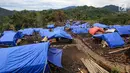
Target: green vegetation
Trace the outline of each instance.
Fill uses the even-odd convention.
[[[113,68],[111,72],[109,73],[120,73],[120,70],[116,68]]]
[[[71,8],[55,10],[51,10],[35,11],[26,11],[28,10],[21,11],[17,12],[19,11],[10,11],[4,10],[0,12],[5,13],[5,14],[1,16],[0,14],[0,25],[1,23],[0,29],[1,31],[7,29],[13,28],[14,30],[18,30],[23,28],[36,27],[44,27],[49,23],[55,23],[57,25],[62,23],[60,22],[64,22],[68,19],[79,20],[81,20],[92,23],[93,24],[94,22],[98,22],[103,23],[108,25],[119,24],[123,25],[124,24],[129,24],[130,22],[130,13],[126,12],[127,13],[119,13],[117,8],[119,7],[111,5],[110,6],[106,6],[102,8],[97,8],[90,6],[91,7],[85,6],[80,6]],[[7,13],[8,16],[4,15]]]

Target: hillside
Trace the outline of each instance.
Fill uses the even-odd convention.
[[[76,6],[69,6],[61,9],[66,10],[76,8]]]
[[[113,5],[106,5],[108,6],[104,6],[103,8],[114,12],[118,12],[118,8],[120,7]]]
[[[14,12],[0,7],[0,16],[5,16],[12,15]]]
[[[65,21],[69,19],[76,20],[81,20],[89,22],[93,24],[93,23],[98,22],[106,24],[110,25],[109,24],[113,25],[111,24],[129,24],[130,22],[130,14],[126,12],[127,13],[118,13],[117,6],[112,5],[106,6],[102,8],[97,8],[92,6],[88,6],[86,5],[84,6],[76,6],[78,7],[72,6],[61,9],[53,9],[38,11],[30,11],[26,10],[20,11],[17,12],[17,10],[15,13],[12,11],[7,10],[2,8],[0,8],[0,24],[1,24],[0,29],[1,30],[7,29],[10,25],[10,24],[14,24],[11,26],[15,27],[16,30],[23,28],[34,27],[43,27],[47,25],[48,24],[53,23],[57,25],[58,25],[65,22]],[[12,15],[11,17],[6,15]],[[2,16],[8,16],[6,17],[1,17]]]
[[[82,20],[95,19],[103,17],[112,13],[114,12],[112,11],[107,9],[101,8],[97,8],[90,6],[85,6],[87,5],[83,6],[78,6],[78,7],[66,10],[65,9],[65,13],[69,16],[69,18],[73,19]]]

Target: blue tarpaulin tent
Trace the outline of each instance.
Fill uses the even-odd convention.
[[[102,39],[103,38],[103,34],[96,34],[92,36],[95,38],[97,38]]]
[[[4,31],[1,37],[0,38],[0,44],[6,45],[15,46],[18,39],[21,39],[23,35],[19,32],[9,31]]]
[[[79,26],[73,26],[75,25],[69,27],[72,29],[82,28]]]
[[[38,32],[44,28],[34,28],[32,29],[36,32]]]
[[[116,28],[116,29],[120,35],[130,35],[130,30],[128,30],[128,29],[124,27],[119,27],[121,28]]]
[[[106,28],[110,27],[104,24],[98,23],[93,24],[94,27]]]
[[[83,28],[89,28],[91,26],[87,23],[85,23],[80,26]]]
[[[44,30],[40,30],[40,35],[43,37],[47,36],[49,39],[54,38],[61,38],[62,37],[63,38],[72,39],[71,35],[66,32],[62,30],[56,30],[50,31],[47,29],[42,29]]]
[[[63,67],[61,64],[62,54],[62,50],[61,49],[51,48],[50,48],[48,52],[48,61],[59,67]]]
[[[130,25],[125,25],[122,27],[124,27],[129,30],[130,30]]]
[[[50,29],[42,29],[44,30],[40,30],[39,35],[40,33],[41,37],[43,37],[48,36],[46,37],[51,38],[54,34],[53,30],[51,33],[49,30]]]
[[[114,25],[109,28],[114,28],[121,27],[121,25]]]
[[[88,33],[88,29],[86,28],[78,28],[76,29],[72,29],[72,32],[76,34]]]
[[[58,27],[54,28],[54,31],[59,30],[64,30],[65,27],[63,25],[62,27]]]
[[[48,27],[46,28],[54,28],[55,27],[54,24],[50,24],[46,26]]]
[[[114,26],[114,27],[120,35],[129,35],[130,33],[130,26],[128,25],[124,25],[126,26]]]
[[[79,21],[75,21],[71,24],[75,26],[76,25],[81,25],[81,22]]]
[[[19,30],[20,33],[21,31],[23,35],[33,35],[34,29],[32,28],[25,28],[27,29]]]
[[[65,25],[65,27],[71,28],[70,27],[70,21],[68,19]]]
[[[49,42],[45,42],[45,43],[34,44],[21,46],[8,48],[1,48],[0,51],[0,73],[44,73],[45,69],[46,69],[47,61],[47,53],[49,45]]]
[[[110,48],[114,48],[124,46],[125,42],[124,41],[121,37],[117,32],[113,32],[115,33],[108,33],[103,35],[103,40],[105,40],[108,44]]]

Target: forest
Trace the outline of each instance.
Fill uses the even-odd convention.
[[[32,27],[44,27],[48,24],[54,23],[56,25],[61,24],[59,25],[64,25],[67,19],[68,20],[81,20],[86,22],[90,22],[88,23],[92,24],[96,22],[105,23],[103,24],[110,25],[118,24],[123,25],[130,24],[130,13],[129,9],[127,12],[120,12],[118,11],[118,7],[116,6],[111,5],[100,8],[96,8],[91,6],[86,6],[86,5],[84,6],[79,6],[71,8],[65,9],[53,9],[38,11],[30,11],[26,10],[20,11],[11,11],[11,12],[10,16],[9,14],[4,16],[0,16],[0,22],[1,26],[0,27],[0,31],[2,31],[8,29],[18,30],[20,29]],[[4,13],[7,11],[3,12]]]

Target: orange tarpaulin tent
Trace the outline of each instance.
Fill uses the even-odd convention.
[[[98,34],[106,32],[101,28],[97,27],[94,27],[89,29],[89,33],[92,35],[94,35],[98,33]]]

